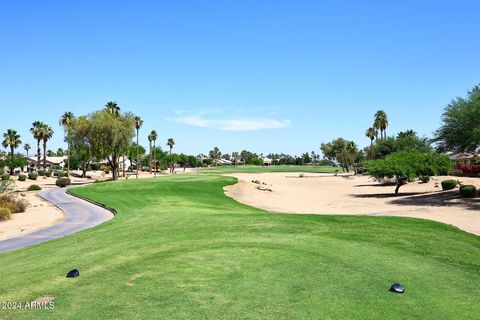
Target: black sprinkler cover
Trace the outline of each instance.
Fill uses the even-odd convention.
[[[405,288],[404,287],[404,286],[398,283],[394,283],[390,288],[390,291],[396,293],[404,293]]]
[[[72,269],[74,270],[69,271],[66,276],[68,278],[72,278],[79,277],[80,275],[79,271],[76,269]]]

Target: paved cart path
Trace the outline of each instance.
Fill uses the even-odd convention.
[[[90,228],[109,220],[114,216],[112,212],[102,207],[93,204],[89,202],[67,194],[65,189],[54,189],[40,192],[38,195],[55,205],[65,213],[65,218],[57,224],[51,226],[22,236],[0,241],[0,252],[6,252],[15,250],[44,242],[50,240],[60,238],[82,230]]]

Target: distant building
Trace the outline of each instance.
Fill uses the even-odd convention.
[[[66,162],[67,156],[60,156],[62,157],[57,156],[49,157],[47,155],[45,163],[47,168],[51,168],[53,166],[57,166],[61,168],[62,169],[66,166]],[[43,168],[43,162],[44,160],[42,156],[40,159],[40,164],[37,164],[37,157],[33,156],[30,156],[26,158],[28,162],[28,168],[30,169],[34,169]]]
[[[456,166],[463,164],[466,165],[473,165],[477,162],[480,162],[480,155],[475,153],[460,153],[456,154],[453,153],[449,154],[448,155],[455,165]]]
[[[268,158],[263,158],[263,164],[264,166],[268,166],[272,165],[273,161],[272,159]]]

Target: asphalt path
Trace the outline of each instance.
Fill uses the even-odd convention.
[[[7,252],[38,244],[46,241],[63,237],[74,233],[83,230],[93,227],[111,219],[115,216],[111,211],[66,193],[66,189],[53,189],[39,192],[39,196],[52,203],[64,212],[65,218],[58,223],[49,227],[21,236],[0,241],[0,252]]]

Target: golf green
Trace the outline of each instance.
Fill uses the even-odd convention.
[[[25,302],[44,296],[55,296],[54,309],[40,310],[3,308],[0,312],[1,319],[302,319],[477,319],[480,312],[480,238],[443,224],[416,219],[385,217],[299,215],[275,214],[242,205],[224,195],[223,186],[235,183],[235,178],[204,174],[191,174],[148,179],[95,184],[71,190],[75,193],[93,199],[116,209],[119,215],[106,223],[70,236],[13,252],[0,254],[0,302],[12,301]],[[405,294],[395,294],[387,291],[393,282],[401,282],[406,288]],[[80,277],[68,279],[64,276],[71,268],[79,268]]]

